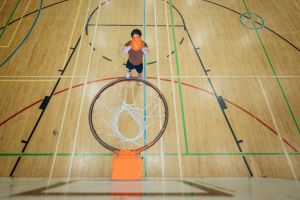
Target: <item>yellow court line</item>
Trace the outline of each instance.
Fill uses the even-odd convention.
[[[67,44],[67,49],[65,58],[63,63],[62,65],[63,67],[65,62],[66,64],[66,60],[67,62],[69,51],[70,53],[69,48],[70,48],[73,37],[75,30],[75,26],[76,26],[79,14],[79,10],[80,10],[82,4],[82,0],[81,0],[79,5],[77,13],[75,18],[75,22],[73,26],[73,28],[70,39],[68,46]]]
[[[20,25],[23,20],[25,14],[32,0],[29,0],[29,1],[25,9],[19,22],[16,29],[15,30],[10,40],[10,41],[7,46],[0,46],[0,48],[9,48],[13,39],[14,39],[16,33],[19,28]]]
[[[7,0],[5,0],[5,1],[1,7],[0,10],[1,11],[5,4],[6,4]]]
[[[295,0],[293,0],[293,1],[296,6],[299,11],[300,9],[300,8],[298,4]]]
[[[153,3],[154,3],[153,7],[154,11],[155,31],[155,43],[156,51],[157,69],[157,79],[158,89],[161,90],[160,77],[160,64],[159,57],[158,40],[158,33],[157,18],[156,1],[157,0],[154,0]],[[164,148],[163,135],[160,139],[160,149],[161,167],[161,177],[164,178],[165,176],[165,155],[164,157],[165,151],[164,153]],[[162,128],[161,111],[162,109],[160,104],[159,103],[160,123],[160,129]]]
[[[55,164],[56,164],[56,159],[58,150],[60,143],[61,135],[63,134],[59,134],[57,141],[55,146],[54,157],[52,161],[50,173],[49,174],[47,188],[49,187],[53,176]],[[73,78],[72,78],[69,86],[69,90],[67,96],[63,113],[62,119],[60,123],[59,133],[60,131],[61,133],[64,127],[65,120],[67,111],[68,111],[70,95],[71,93],[71,89],[73,82]],[[81,40],[79,44],[79,48],[77,52],[77,56],[74,67],[73,72],[73,76],[74,74],[77,66],[77,62],[80,51],[82,40]],[[82,0],[80,2],[80,6],[79,6],[77,15],[75,21],[73,29],[73,34],[74,33],[75,25],[76,25],[79,11],[82,4]],[[88,16],[91,0],[90,0],[87,8],[85,20],[86,21]],[[82,34],[80,35],[84,35],[84,23],[82,29]],[[73,35],[72,33],[72,35],[69,42],[71,42]],[[67,58],[69,50],[68,52],[67,50],[66,58]],[[69,45],[67,48],[71,47],[70,46],[70,43]]]
[[[73,166],[75,150],[77,146],[76,146],[78,138],[78,134],[81,130],[80,125],[82,115],[83,107],[86,95],[87,85],[88,81],[88,77],[90,69],[91,59],[92,61],[93,51],[91,47],[90,51],[88,63],[86,70],[86,77],[84,83],[79,110],[78,116],[77,117],[77,121],[76,125],[75,134],[73,141],[72,154],[68,172],[67,179],[69,181],[71,177],[71,174]],[[96,24],[98,24],[99,20],[101,5],[101,1],[103,0],[99,0],[99,3],[98,8],[99,8],[96,20]],[[96,43],[95,42],[96,35],[97,31],[97,29],[95,29],[92,39],[92,44]],[[76,59],[76,61],[76,66],[78,63]],[[79,51],[78,49],[78,54],[76,55],[79,55]]]
[[[176,94],[174,84],[172,84],[172,93],[175,94],[171,96],[173,96],[173,107],[175,115],[174,114],[175,120],[176,139],[177,152],[178,154],[179,169],[179,173],[181,179],[183,177],[182,160],[180,154],[181,156],[180,144],[179,133],[179,129],[177,111],[177,103],[175,95]],[[167,11],[167,4],[165,0],[164,5],[164,9],[166,26],[167,33],[166,31],[168,48],[169,55],[172,55],[171,54],[171,45],[170,40],[169,25]],[[171,76],[171,82],[174,83],[175,83],[173,72],[173,67],[172,60],[171,56],[169,56],[169,64]]]
[[[25,76],[19,75],[21,76],[0,76],[0,78],[84,78],[87,76]]]
[[[2,80],[0,78],[0,82],[54,82],[58,80],[34,80],[26,79],[14,80],[8,79],[4,80],[6,79]]]

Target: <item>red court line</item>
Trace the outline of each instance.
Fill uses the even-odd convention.
[[[241,110],[252,117],[258,121],[264,126],[268,129],[274,134],[278,136],[278,133],[268,125],[260,119],[253,114],[248,111],[240,106],[225,98],[224,97],[224,101],[225,101],[230,104]],[[207,93],[211,95],[213,95],[215,94],[204,89],[200,88],[196,86],[191,85],[186,83],[183,83],[181,82],[182,85],[188,86],[202,91]],[[286,139],[282,138],[285,143],[289,146],[296,152],[298,152],[296,148],[289,143]],[[173,81],[176,83],[177,83],[177,81]]]
[[[43,99],[41,99],[24,108],[11,116],[2,122],[0,123],[0,127],[1,126],[10,120],[26,110],[35,105],[41,102],[42,102]]]
[[[229,100],[225,98],[224,97],[224,101],[234,106],[250,116],[255,119],[277,136],[278,136],[278,133],[268,125],[260,119],[253,114],[248,111],[240,106]],[[19,111],[3,121],[0,124],[1,127],[3,125],[12,119],[26,110],[41,102],[42,102],[43,99],[41,99],[37,101]],[[196,86],[192,85],[187,83],[181,82],[182,85],[196,89],[211,95],[214,95],[214,93]],[[124,77],[108,77],[110,78],[106,78],[92,81],[87,82],[87,84],[88,84],[105,81],[110,80],[118,79]],[[296,152],[298,152],[298,151],[293,145],[289,143],[286,139],[282,138],[285,143]],[[63,89],[54,93],[54,95],[56,95],[65,92],[69,90],[69,88],[64,88],[66,89]],[[77,88],[80,87],[84,85],[84,83],[80,83],[82,84],[78,84],[71,87],[73,88]],[[169,79],[161,78],[159,79],[168,82],[173,82]],[[157,80],[157,78],[153,77],[147,77],[148,79]],[[178,83],[179,82],[174,80],[174,83]]]

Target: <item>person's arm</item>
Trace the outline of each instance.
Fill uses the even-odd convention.
[[[145,55],[149,55],[150,53],[150,51],[148,47],[144,47],[143,46],[142,51]]]
[[[150,51],[148,47],[147,43],[144,42],[144,48],[143,46],[142,51],[145,55],[149,55],[150,53]]]
[[[131,48],[130,44],[129,46],[125,46],[122,50],[123,55],[124,54],[128,53]]]
[[[124,46],[122,50],[123,55],[124,54],[128,53],[131,48],[130,44],[130,40],[129,42],[127,42]]]

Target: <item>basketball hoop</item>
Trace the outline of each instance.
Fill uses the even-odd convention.
[[[112,180],[141,180],[143,168],[142,162],[141,153],[155,144],[163,134],[166,128],[168,121],[168,105],[163,95],[158,88],[148,81],[135,78],[123,78],[111,82],[106,85],[97,93],[92,102],[89,111],[89,124],[93,135],[98,142],[104,147],[113,152],[112,171]]]

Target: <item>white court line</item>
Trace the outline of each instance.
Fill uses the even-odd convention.
[[[171,75],[171,79],[172,87],[174,111],[175,119],[176,132],[177,148],[178,153],[179,169],[180,176],[181,180],[183,178],[182,167],[181,154],[179,141],[179,131],[178,124],[177,109],[176,105],[177,105],[175,97],[175,90],[174,85],[173,68],[171,57],[171,50],[169,34],[169,29],[167,13],[166,6],[166,1],[164,1],[164,6],[166,23],[167,35],[168,46],[169,54],[170,55],[169,58]]]
[[[53,173],[57,155],[58,149],[60,142],[61,137],[64,124],[66,115],[68,109],[68,105],[72,88],[73,80],[74,78],[72,77],[69,87],[67,98],[64,109],[63,117],[61,123],[58,136],[58,140],[57,141],[53,159],[49,176],[48,183],[48,188],[51,183],[51,181]],[[82,37],[81,39],[78,51],[77,50],[77,55],[74,68],[73,70],[73,74],[74,76],[77,66],[77,65],[79,54],[81,47],[83,39]],[[73,32],[71,33],[74,33],[74,32],[78,18],[80,9],[82,4],[82,0],[80,2],[80,4],[78,10],[73,27]],[[86,14],[85,21],[87,20],[91,0],[90,1],[87,10]],[[84,34],[85,24],[84,23],[81,33],[83,37]],[[70,40],[71,41],[73,37],[73,34],[72,34]],[[69,44],[68,48],[70,46]]]
[[[25,14],[32,0],[29,0],[29,1],[25,9],[19,22],[16,29],[15,29],[13,34],[7,46],[0,46],[0,48],[9,48],[11,44],[11,43],[13,40],[17,31],[19,28],[19,27],[23,20]]]
[[[73,78],[71,77],[78,78],[83,78],[86,76],[0,76],[0,78]]]
[[[8,1],[6,0],[5,0],[3,4],[0,9],[0,12],[6,3]]]
[[[200,76],[185,76],[183,75],[179,76],[175,75],[172,77],[177,78],[300,78],[300,74],[299,76],[288,76],[290,75],[282,76],[223,76],[219,75],[213,76],[204,76],[206,75]],[[73,78],[71,77],[78,78],[85,78],[85,76],[75,76],[67,75],[69,76],[62,75],[64,76],[59,75],[55,76],[50,76],[51,75],[47,76],[0,76],[0,78]],[[173,76],[168,76],[162,75],[159,77],[164,78],[169,78]],[[103,78],[102,76],[101,78]]]
[[[213,76],[204,76],[206,75],[200,76],[187,76],[183,75],[179,76],[175,75],[172,77],[177,78],[300,78],[300,74],[299,76],[288,76],[290,75],[282,76],[223,76],[219,75]],[[64,76],[58,75],[56,76],[0,76],[0,78],[73,78],[71,77],[78,78],[85,78],[85,76],[75,76],[67,75],[69,76],[62,75]],[[162,75],[159,77],[164,78],[169,78],[173,76],[168,76]],[[101,78],[103,78],[102,76]]]
[[[83,91],[81,99],[80,108],[77,120],[77,124],[75,132],[75,137],[74,137],[72,153],[70,166],[69,169],[68,176],[67,180],[69,181],[70,179],[72,168],[74,157],[75,151],[78,135],[81,118],[82,114],[82,110],[85,96],[87,83],[90,67],[91,62],[93,53],[93,49],[91,48],[90,47],[90,52],[89,61],[87,66],[86,77],[85,79]],[[99,0],[99,4],[98,6],[99,8],[97,17],[96,22],[97,23],[98,23],[100,14],[101,4],[101,0]],[[93,39],[92,40],[92,44],[96,43],[95,42],[96,34],[98,29],[96,28],[94,31]]]
[[[156,50],[157,68],[157,80],[158,88],[160,91],[160,67],[159,60],[158,45],[157,24],[156,4],[156,0],[154,0],[154,7],[153,5],[154,10],[155,28],[155,34]],[[165,166],[164,161],[164,154],[163,139],[163,135],[160,139],[161,152],[161,169],[162,177],[164,180],[165,174],[165,169],[164,171]],[[160,129],[162,128],[161,111],[160,100],[158,101],[159,105]]]
[[[270,113],[273,121],[273,123],[276,129],[276,133],[277,132],[281,143],[284,150],[284,153],[287,159],[292,171],[295,180],[298,181],[293,167],[288,154],[284,144],[279,130],[276,122],[272,111],[268,100],[264,89],[262,84],[259,78],[257,78],[258,81],[260,85],[263,95],[265,99]]]
[[[203,75],[203,76],[176,76],[178,75],[170,76],[163,76],[162,74],[161,78],[168,78],[172,77],[177,78],[300,78],[300,76],[217,76],[219,75],[213,76],[207,76]]]
[[[16,80],[6,79],[8,80],[3,79],[5,80],[0,79],[0,82],[54,82],[58,80],[42,80],[44,79],[38,80],[27,80],[29,79],[25,80],[27,79]]]
[[[293,0],[293,1],[296,6],[299,11],[300,9],[300,8],[298,4],[295,0]]]

